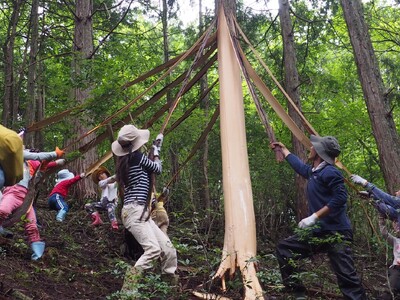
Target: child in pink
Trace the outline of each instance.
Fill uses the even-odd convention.
[[[48,204],[50,209],[59,211],[56,216],[56,221],[63,222],[69,209],[69,207],[65,199],[68,195],[69,189],[72,185],[76,183],[80,180],[85,177],[85,172],[79,175],[75,175],[67,169],[64,169],[59,171],[57,175],[56,184],[53,189],[49,195]]]
[[[0,230],[3,221],[8,218],[9,215],[23,204],[25,197],[28,192],[28,184],[40,163],[34,161],[52,160],[63,155],[65,153],[57,147],[55,151],[51,152],[31,152],[28,150],[23,150],[24,166],[23,179],[15,185],[7,187],[3,190],[3,196],[0,205]],[[32,260],[37,260],[43,255],[45,244],[41,239],[37,225],[36,215],[33,209],[31,207],[26,214],[25,231],[26,233],[33,252],[32,256]]]

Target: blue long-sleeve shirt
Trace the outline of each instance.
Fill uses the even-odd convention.
[[[300,175],[308,180],[307,187],[308,208],[310,215],[318,211],[326,205],[329,209],[329,214],[319,219],[319,228],[315,231],[334,231],[351,230],[351,224],[346,212],[347,208],[347,199],[348,195],[344,183],[344,178],[340,171],[333,166],[328,164],[324,167],[313,171],[312,166],[304,163],[295,154],[289,154],[286,159],[293,169]]]
[[[368,192],[372,194],[374,199],[377,200],[381,200],[386,204],[396,209],[400,209],[400,197],[397,197],[389,194],[376,187],[373,183],[368,183],[366,187],[368,191]]]

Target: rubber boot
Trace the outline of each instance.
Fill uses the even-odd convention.
[[[33,252],[31,259],[36,261],[37,260],[41,258],[44,252],[45,248],[45,243],[42,241],[39,241],[31,243],[31,248]]]
[[[104,223],[103,222],[101,219],[99,212],[95,212],[91,214],[92,221],[93,221],[91,225],[94,226],[98,226]]]
[[[112,220],[111,223],[112,230],[117,231],[119,230],[119,228],[117,220]]]
[[[10,238],[9,239],[13,238],[13,233],[10,231],[6,229],[4,229],[1,225],[0,228],[0,235],[6,238]]]
[[[143,271],[143,269],[139,267],[129,267],[125,274],[123,286],[122,285],[121,291],[122,293],[131,294],[136,292],[137,290],[137,285],[142,277]]]
[[[65,210],[62,209],[58,211],[56,218],[57,221],[62,222],[63,222],[67,213]]]

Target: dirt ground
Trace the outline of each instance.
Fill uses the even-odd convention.
[[[17,225],[9,229],[15,234],[12,239],[0,237],[0,300],[18,299],[22,300],[37,299],[46,300],[81,299],[119,299],[115,294],[122,287],[124,271],[123,265],[134,264],[133,260],[125,255],[121,249],[124,242],[124,233],[122,228],[117,232],[113,232],[106,216],[102,215],[103,225],[95,228],[90,225],[91,221],[86,215],[83,209],[72,208],[65,221],[61,223],[55,221],[56,212],[48,210],[43,199],[37,206],[37,213],[41,235],[47,244],[43,258],[38,261],[30,261],[31,252],[26,243],[22,225]],[[143,299],[200,299],[193,296],[192,291],[203,288],[210,292],[221,294],[218,284],[207,287],[212,270],[216,271],[219,261],[209,263],[210,257],[206,258],[194,254],[182,233],[172,232],[174,236],[182,235],[178,251],[180,286],[173,294],[162,294],[171,287],[163,286],[156,276],[145,284],[147,293],[143,293]],[[358,268],[362,270],[363,281],[371,299],[375,299],[385,285],[385,267],[371,257],[366,257],[361,249],[355,252]],[[328,265],[326,271],[322,268],[321,275],[309,279],[309,299],[342,299]],[[279,290],[277,280],[279,276],[275,266],[269,266],[262,262],[264,270],[261,270],[261,282],[268,295],[267,299],[290,299],[290,296]],[[241,283],[239,277],[226,295],[227,299],[241,299]],[[317,264],[326,264],[326,259],[322,257],[312,263]],[[327,281],[331,288],[326,288]],[[215,247],[213,244],[205,247]],[[195,261],[203,259],[209,261]],[[207,270],[204,265],[209,265]],[[192,239],[191,243],[197,242]]]

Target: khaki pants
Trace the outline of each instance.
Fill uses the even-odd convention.
[[[147,210],[139,221],[145,206],[136,204],[127,204],[122,209],[122,220],[126,229],[130,231],[143,248],[144,252],[134,266],[144,270],[149,269],[153,266],[154,261],[160,258],[161,262],[161,268],[162,274],[174,274],[177,268],[177,257],[176,250],[169,239],[154,222],[150,217],[146,222],[148,215]]]

